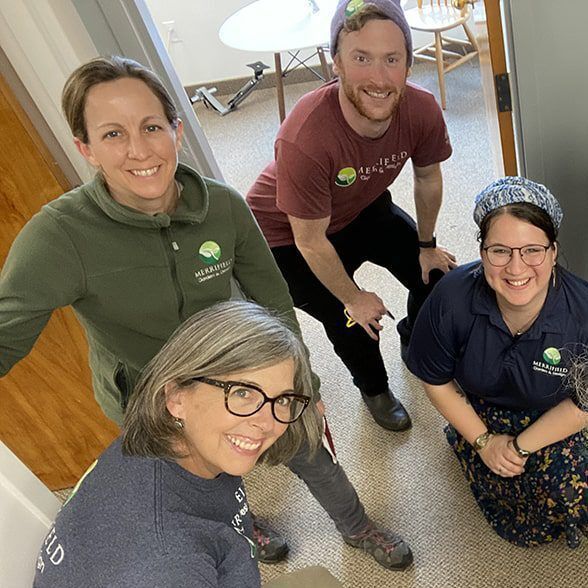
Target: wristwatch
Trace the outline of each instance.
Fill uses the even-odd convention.
[[[519,456],[524,458],[528,457],[531,453],[532,452],[523,449],[518,445],[517,438],[513,438],[512,442],[513,446],[513,447]]]
[[[436,236],[434,233],[430,241],[420,241],[419,239],[419,247],[422,248],[436,248]]]
[[[486,446],[489,440],[493,435],[488,430],[477,437],[472,444],[477,453]]]

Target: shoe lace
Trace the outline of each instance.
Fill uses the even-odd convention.
[[[255,519],[253,526],[253,537],[255,542],[260,546],[267,546],[270,542],[270,538],[264,534],[263,529],[259,527]]]
[[[356,535],[350,536],[354,540],[363,542],[366,541],[370,542],[381,548],[387,554],[391,553],[402,541],[400,537],[392,533],[382,530],[375,526],[370,526],[364,531]]]

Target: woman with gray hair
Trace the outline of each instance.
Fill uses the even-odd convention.
[[[313,394],[309,364],[302,343],[275,314],[252,303],[233,301],[209,307],[186,321],[147,365],[130,400],[122,434],[90,468],[58,516],[40,551],[34,586],[88,586],[259,587],[260,581],[252,538],[252,521],[241,476],[249,472],[260,459],[274,464],[287,462],[304,442],[314,451],[320,443],[322,427]],[[321,577],[320,586],[329,585],[327,571],[312,571],[307,578]]]
[[[408,367],[419,377],[430,400],[449,423],[445,431],[479,505],[488,522],[501,537],[525,548],[565,537],[570,548],[580,545],[581,533],[588,535],[588,406],[585,401],[586,383],[574,386],[570,374],[577,348],[588,344],[588,283],[559,266],[557,236],[563,214],[558,202],[546,187],[521,177],[510,177],[495,181],[477,196],[473,219],[479,225],[480,260],[454,270],[439,282],[417,319],[409,351]],[[581,368],[572,370],[576,383],[582,381]]]

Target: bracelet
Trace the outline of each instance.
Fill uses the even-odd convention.
[[[529,451],[525,450],[520,447],[517,441],[517,440],[516,436],[512,441],[513,447],[517,453],[520,457],[527,457],[532,453]]]
[[[475,451],[478,452],[485,447],[490,439],[494,435],[490,431],[486,430],[485,432],[480,435],[473,441],[472,445]]]

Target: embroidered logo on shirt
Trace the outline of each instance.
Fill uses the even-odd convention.
[[[543,359],[549,364],[553,366],[557,366],[561,360],[561,355],[558,349],[552,347],[548,347],[543,352]]]
[[[199,257],[202,261],[208,265],[211,265],[219,262],[221,258],[221,248],[216,242],[212,241],[205,241],[200,247],[198,253]]]
[[[532,370],[548,375],[560,377],[564,377],[569,371],[567,367],[559,366],[562,358],[559,350],[554,347],[548,347],[543,351],[542,358],[545,361],[534,360],[532,363]]]
[[[352,167],[347,167],[341,169],[337,174],[335,181],[335,184],[340,187],[347,187],[351,185],[356,181],[357,177],[356,170]]]

